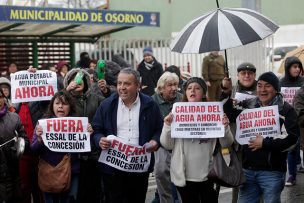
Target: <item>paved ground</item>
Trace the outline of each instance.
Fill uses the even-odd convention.
[[[304,174],[299,173],[297,177],[297,183],[295,186],[289,187],[285,187],[282,193],[281,198],[282,203],[304,203]],[[220,192],[219,201],[219,203],[230,203],[231,201],[232,193],[232,189],[230,188],[222,188]],[[146,203],[151,203],[154,197],[154,193],[156,188],[155,178],[151,176],[149,180],[149,186],[146,201]]]

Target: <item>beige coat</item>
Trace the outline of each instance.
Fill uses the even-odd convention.
[[[171,166],[170,167],[171,181],[177,186],[182,187],[186,185],[186,181],[201,182],[207,180],[207,177],[212,159],[212,154],[214,150],[216,142],[216,139],[208,139],[208,141],[203,143],[200,142],[200,139],[191,139],[175,138],[171,138],[171,127],[166,124],[164,124],[161,136],[160,141],[163,147],[168,150],[172,150]],[[233,137],[231,132],[229,126],[225,128],[225,137],[219,139],[222,147],[229,147],[233,142]]]

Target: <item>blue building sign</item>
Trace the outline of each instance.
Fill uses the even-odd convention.
[[[51,24],[55,23],[72,24],[95,24],[131,26],[149,26],[160,27],[160,12],[151,12],[129,11],[100,10],[94,9],[76,9],[54,8],[31,7],[11,6],[0,6],[0,21],[10,22],[15,23],[40,23]]]

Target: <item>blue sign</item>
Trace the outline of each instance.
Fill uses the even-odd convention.
[[[93,9],[75,9],[53,8],[32,7],[10,6],[0,6],[0,21],[10,22],[15,23],[36,23],[53,24],[57,23],[70,24],[94,24],[109,25],[132,26],[149,26],[160,27],[160,12],[150,12],[128,11],[101,10]]]

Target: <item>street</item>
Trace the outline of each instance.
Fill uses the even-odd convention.
[[[282,203],[303,203],[304,201],[304,174],[300,173],[298,173],[297,178],[297,182],[295,186],[287,187],[285,187],[282,193],[281,198]],[[230,203],[232,198],[232,189],[230,188],[221,188],[219,199],[219,203]],[[149,181],[149,185],[146,199],[146,203],[151,203],[152,199],[153,200],[156,187],[155,177],[150,176]]]

